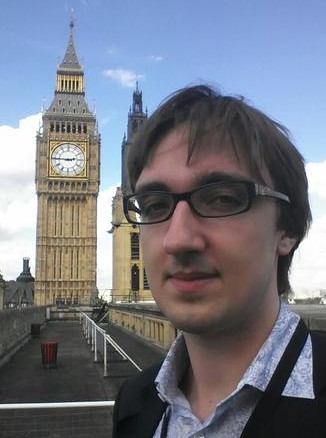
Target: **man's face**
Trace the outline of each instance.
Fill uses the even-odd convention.
[[[284,232],[276,230],[277,214],[277,205],[275,201],[267,198],[260,198],[254,201],[250,210],[239,215],[222,218],[203,218],[196,215],[185,201],[178,202],[172,217],[168,221],[157,224],[141,226],[141,240],[147,274],[153,295],[162,312],[172,321],[176,327],[190,333],[212,333],[237,330],[248,325],[272,324],[277,314],[279,304],[276,281],[277,263],[278,255],[284,254]],[[142,171],[137,182],[136,191],[157,189],[175,192],[185,192],[201,186],[206,181],[220,178],[221,173],[240,179],[253,179],[245,166],[238,161],[232,152],[225,147],[217,148],[211,140],[201,151],[196,151],[187,164],[188,145],[184,127],[180,126],[167,134],[159,143],[153,155]],[[266,180],[270,178],[265,174]]]

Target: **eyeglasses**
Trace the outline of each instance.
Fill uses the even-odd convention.
[[[230,181],[222,181],[205,185],[188,192],[180,193],[176,193],[164,191],[145,191],[130,195],[124,197],[123,202],[124,213],[129,223],[145,225],[159,223],[166,221],[172,216],[176,206],[179,201],[186,201],[194,212],[200,217],[211,218],[217,218],[231,216],[239,214],[249,210],[254,199],[259,196],[273,198],[290,203],[289,197],[281,193],[259,184],[257,182],[245,180],[234,180]]]

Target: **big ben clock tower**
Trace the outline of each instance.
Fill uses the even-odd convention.
[[[68,46],[62,62],[57,69],[55,95],[50,107],[43,113],[43,128],[37,135],[36,156],[36,189],[38,202],[36,240],[35,301],[37,305],[84,306],[92,305],[97,295],[96,282],[97,222],[97,198],[99,189],[100,147],[100,139],[94,114],[89,110],[85,100],[84,81],[84,73],[76,54],[73,31],[73,22],[71,22]]]

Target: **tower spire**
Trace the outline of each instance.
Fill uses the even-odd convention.
[[[69,28],[70,26],[70,35],[74,34],[73,33],[74,24],[75,18],[74,14],[74,10],[72,7],[71,11],[70,20]]]
[[[93,118],[94,114],[89,109],[85,100],[84,77],[83,69],[79,62],[76,52],[74,41],[74,18],[71,14],[69,25],[69,34],[68,43],[65,54],[61,63],[57,69],[56,80],[55,97],[49,108],[46,112],[46,116],[51,115],[64,114]]]
[[[75,72],[82,71],[82,68],[79,62],[76,52],[74,41],[74,34],[73,30],[75,25],[74,22],[73,9],[72,11],[69,27],[70,28],[68,44],[63,60],[60,65],[58,70],[63,71],[73,71]]]
[[[128,185],[126,171],[126,162],[127,150],[131,147],[136,133],[139,127],[147,118],[147,113],[144,113],[143,109],[142,92],[139,88],[138,80],[135,89],[133,92],[133,98],[132,105],[129,110],[128,116],[127,135],[128,136],[124,135],[122,145],[122,189],[127,190]]]

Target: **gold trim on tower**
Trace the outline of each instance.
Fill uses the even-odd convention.
[[[50,141],[50,150],[48,164],[48,176],[56,178],[87,178],[87,142],[71,141],[60,141]]]

